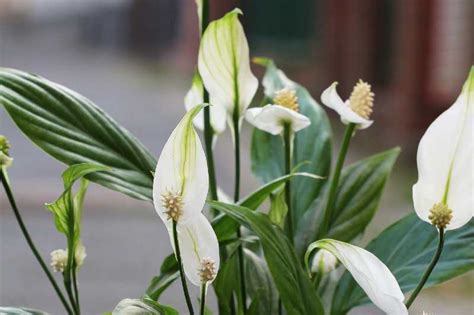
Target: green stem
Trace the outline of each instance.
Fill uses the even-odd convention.
[[[71,280],[71,276],[66,274],[70,271],[66,270],[65,271],[63,274],[63,281],[69,300],[74,310],[74,314],[78,314],[77,305],[75,301],[72,289]]]
[[[77,279],[77,267],[75,263],[74,263],[73,267],[72,276],[73,286],[76,303],[78,314],[80,314],[80,308],[79,293]]]
[[[206,106],[203,110],[204,110],[204,138],[208,169],[209,181],[210,193],[212,200],[218,200],[216,179],[215,168],[212,144],[213,146],[213,140],[214,132],[212,128],[211,122],[211,118],[210,107]],[[201,31],[201,36],[207,27],[209,23],[209,4],[208,0],[202,0],[202,18],[200,27]],[[203,97],[204,103],[209,103],[209,94],[207,90],[203,87]],[[212,211],[215,215],[214,211]]]
[[[0,178],[10,204],[20,228],[25,238],[30,249],[46,275],[49,281],[53,287],[61,302],[66,310],[68,314],[73,314],[71,308],[68,304],[66,299],[60,289],[54,278],[50,272],[47,266],[44,262],[33,241],[31,238],[17,206],[13,193],[7,179],[6,169],[0,167],[1,171]]]
[[[207,283],[203,283],[201,286],[201,290],[200,309],[200,315],[204,315],[205,311],[206,295],[207,287]]]
[[[188,309],[190,315],[194,315],[194,312],[192,304],[187,285],[184,272],[180,250],[180,245],[179,245],[177,229],[177,225],[176,221],[173,220],[173,237],[176,255],[176,257],[178,264],[180,273],[180,277],[183,290],[186,302]]]
[[[75,261],[75,223],[74,202],[72,196],[71,191],[68,191],[66,196],[68,204],[68,207],[65,209],[68,211],[67,216],[68,231],[67,238],[67,264],[64,272],[63,273],[64,283],[70,302],[74,309],[76,314],[80,314],[78,304],[73,292],[73,277]]]
[[[342,169],[349,146],[350,142],[356,126],[353,122],[347,125],[338,158],[331,181],[329,193],[327,202],[323,217],[322,223],[318,239],[325,237],[329,229],[329,225],[332,219],[333,215],[333,209],[335,204],[338,185]]]
[[[444,229],[440,227],[439,232],[439,240],[437,249],[431,261],[417,286],[406,303],[407,310],[408,310],[416,298],[423,288],[431,273],[435,267],[441,255],[444,243],[445,235]]]
[[[291,199],[291,187],[290,180],[288,180],[285,185],[285,200],[287,207],[287,214],[286,218],[287,222],[286,223],[288,236],[289,240],[293,243],[294,242],[293,225],[293,217]],[[285,174],[288,175],[291,173],[292,162],[291,159],[291,129],[289,125],[285,123],[284,132],[284,139],[285,161]]]
[[[234,194],[234,202],[237,203],[239,199],[240,191],[240,140],[239,119],[238,110],[235,110],[233,117],[233,124],[235,147],[235,171]],[[238,248],[238,259],[240,275],[240,280],[241,298],[242,308],[243,314],[246,314],[246,285],[245,281],[244,258],[243,247],[241,243]],[[237,232],[237,236],[240,240],[241,236],[241,231],[239,226]]]

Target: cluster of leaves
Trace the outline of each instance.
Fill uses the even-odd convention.
[[[288,314],[324,314],[328,308],[333,315],[345,314],[352,308],[369,302],[365,294],[346,271],[338,280],[333,290],[321,290],[314,286],[303,267],[303,256],[309,244],[317,239],[322,212],[327,197],[328,181],[331,169],[332,131],[326,114],[305,88],[289,79],[269,60],[259,58],[258,63],[266,67],[263,83],[267,99],[281,88],[291,86],[297,93],[301,112],[311,120],[311,126],[296,134],[293,154],[299,173],[284,176],[282,138],[254,129],[251,148],[252,172],[263,182],[263,186],[234,205],[211,201],[209,206],[222,212],[212,223],[221,245],[231,249],[240,243],[245,245],[245,265],[250,305],[248,314],[277,314],[279,298]],[[153,173],[156,161],[149,152],[136,138],[90,101],[69,89],[32,74],[10,69],[0,69],[0,102],[23,133],[48,154],[69,165],[92,163],[100,166],[74,169],[65,175],[65,193],[50,208],[55,214],[58,231],[68,233],[67,216],[60,215],[67,201],[82,202],[82,186],[75,198],[71,199],[71,186],[74,180],[82,176],[101,185],[138,199],[151,201]],[[397,147],[366,158],[344,168],[336,197],[336,210],[329,226],[327,237],[351,243],[363,233],[375,214],[384,188],[399,152]],[[411,214],[395,223],[370,242],[366,247],[391,269],[404,292],[412,291],[436,247],[435,230]],[[427,285],[433,286],[470,270],[474,267],[474,232],[472,220],[467,226],[448,233],[444,252]],[[219,314],[231,314],[228,303],[232,294],[239,294],[239,284],[235,277],[237,266],[235,251],[229,250],[214,285],[219,302]],[[154,277],[145,293],[147,304],[159,314],[175,314],[175,310],[154,303],[178,276],[178,268],[173,254],[164,260],[158,276]],[[281,227],[281,223],[286,213],[281,201],[281,188],[291,178],[293,186],[291,201],[296,246],[289,241]],[[235,239],[235,233],[240,224],[248,228],[248,233],[240,239]],[[269,216],[262,211],[265,200],[271,200],[271,210]],[[315,180],[315,174],[323,177]]]

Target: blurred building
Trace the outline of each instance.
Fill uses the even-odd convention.
[[[338,80],[341,95],[348,95],[355,82],[361,77],[373,84],[377,97],[376,121],[386,127],[382,138],[408,139],[412,136],[418,137],[417,131],[424,130],[434,117],[454,101],[474,59],[474,0],[462,0],[287,0],[211,0],[211,19],[218,18],[233,7],[240,7],[244,12],[243,20],[252,48],[252,54],[272,57],[296,79],[309,88],[315,97],[333,81]],[[78,25],[78,35],[87,45],[111,48],[175,66],[178,71],[191,71],[195,64],[199,38],[194,0],[141,0],[89,1],[35,0],[22,1],[12,0],[0,0],[0,20],[26,20],[34,25],[51,24],[66,19]]]

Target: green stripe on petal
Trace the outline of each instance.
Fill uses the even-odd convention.
[[[474,92],[474,71],[472,67],[460,95],[454,104],[439,116],[429,127],[421,139],[417,153],[418,181],[413,187],[413,196],[415,211],[422,220],[429,222],[429,212],[433,205],[441,202],[447,205],[453,212],[453,216],[447,230],[458,228],[469,222],[473,215],[472,205],[474,201],[474,188],[473,158]]]
[[[229,116],[233,115],[235,111],[241,117],[249,105],[258,87],[258,80],[252,73],[250,68],[249,49],[243,28],[238,19],[238,15],[243,13],[238,9],[234,9],[222,18],[210,23],[203,35],[199,51],[198,66],[204,84],[210,95],[211,104],[217,106],[224,108]]]
[[[404,296],[395,278],[388,268],[374,255],[366,250],[348,243],[330,239],[324,239],[315,242],[310,245],[305,255],[305,261],[308,267],[308,262],[311,252],[317,248],[326,250],[333,254],[346,268],[350,272],[354,279],[364,291],[373,303],[387,314],[392,315],[408,315],[408,312],[403,302]]]

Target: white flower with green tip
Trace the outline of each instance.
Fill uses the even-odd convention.
[[[450,230],[462,227],[472,219],[474,208],[474,192],[473,151],[474,141],[473,137],[474,113],[474,67],[472,67],[468,78],[463,87],[461,94],[453,105],[439,116],[428,128],[420,141],[417,153],[418,181],[413,187],[413,196],[415,211],[421,219],[438,227]]]
[[[238,9],[235,9],[218,20],[211,22],[205,31],[202,37],[199,51],[198,62],[198,69],[204,84],[210,96],[210,103],[215,106],[220,106],[226,110],[229,122],[236,113],[239,118],[243,116],[254,96],[258,87],[258,79],[251,73],[249,54],[249,49],[243,28],[238,19],[238,15],[243,13]]]
[[[274,135],[282,134],[285,127],[289,127],[293,133],[310,126],[311,122],[309,118],[299,113],[299,108],[296,95],[293,90],[285,88],[277,92],[273,100],[274,104],[270,104],[262,107],[248,109],[245,115],[246,120],[255,127]]]
[[[202,81],[197,71],[193,76],[192,82],[192,86],[185,96],[184,101],[186,110],[188,111],[197,106],[204,103],[203,90],[204,89]],[[221,134],[225,130],[226,126],[226,112],[224,108],[220,106],[210,106],[209,110],[210,110],[211,125],[213,130],[215,134]],[[203,111],[200,111],[193,120],[194,126],[200,130],[204,130],[204,116]]]
[[[183,264],[185,272],[191,282],[200,286],[202,278],[208,282],[213,282],[219,266],[219,249],[216,235],[210,224],[201,212],[207,196],[209,184],[207,166],[205,154],[198,136],[192,125],[192,121],[204,105],[199,105],[189,111],[180,122],[172,133],[165,145],[158,161],[155,173],[153,188],[153,198],[156,211],[167,227],[170,234],[171,242],[174,249],[174,241],[172,233],[173,220],[176,225]],[[203,278],[203,272],[208,276]]]
[[[340,116],[341,121],[346,124],[352,123],[356,124],[358,129],[365,129],[372,125],[373,121],[369,119],[372,112],[374,94],[371,90],[371,86],[359,79],[359,82],[355,85],[353,90],[349,99],[344,102],[336,91],[337,82],[332,83],[321,95],[321,100],[323,104],[336,111]]]
[[[160,314],[154,307],[139,299],[133,299],[127,298],[120,301],[117,305],[112,312],[112,315],[149,315]]]
[[[318,248],[326,250],[333,254],[343,264],[366,294],[373,303],[387,314],[392,315],[408,315],[408,311],[404,303],[404,296],[394,276],[390,271],[385,264],[380,261],[376,256],[364,249],[344,242],[330,239],[323,239],[310,245],[305,256],[306,262],[313,249]]]

